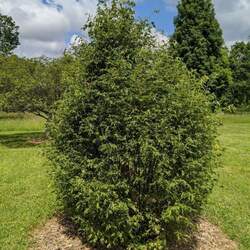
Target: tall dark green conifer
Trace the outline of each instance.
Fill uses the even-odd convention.
[[[207,76],[210,77],[206,84],[207,89],[212,93],[213,93],[220,99],[222,98],[231,80],[231,71],[230,73],[227,51],[224,46],[224,42],[220,26],[215,16],[215,12],[213,4],[211,0],[181,0],[178,5],[178,14],[174,22],[176,29],[171,40],[171,45],[174,55],[182,59],[189,69],[197,71],[198,77]]]

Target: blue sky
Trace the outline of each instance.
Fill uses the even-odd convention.
[[[89,14],[95,15],[97,0],[0,0],[0,13],[12,16],[16,23],[20,28],[20,40],[21,44],[15,52],[19,55],[29,57],[47,56],[52,57],[60,56],[69,45],[69,43],[75,39],[76,35],[80,34],[81,28],[86,21]],[[250,0],[211,0],[214,2],[217,18],[223,30],[225,42],[229,46],[237,41],[246,40],[250,34]],[[163,31],[166,36],[171,35],[174,28],[173,23],[173,19],[176,14],[176,5],[179,0],[134,0],[137,2],[136,11],[136,16],[142,18],[147,18],[155,23],[157,30]],[[159,14],[154,12],[159,10]]]
[[[137,4],[135,8],[136,13],[136,17],[139,19],[147,19],[154,23],[155,26],[158,31],[168,36],[172,34],[174,30],[173,19],[176,16],[177,12],[176,7],[172,5],[168,5],[166,4],[166,0],[155,0],[151,1],[143,0],[145,1],[140,0]],[[75,31],[71,31],[67,33],[66,38],[66,43],[69,43],[71,39],[74,34],[82,35],[83,34],[79,31],[78,33],[75,29]],[[51,0],[42,0],[44,4],[51,4]],[[56,7],[60,10],[60,6],[54,6]]]
[[[136,17],[139,19],[147,19],[154,23],[155,26],[158,31],[166,35],[167,36],[171,35],[174,31],[173,18],[177,15],[177,11],[175,6],[166,4],[166,0],[155,0],[151,1],[145,0],[144,1],[140,0],[137,4],[135,8],[136,13]],[[66,39],[66,43],[70,42],[72,35],[76,34],[81,35],[83,34],[79,31],[78,33],[75,29],[75,31],[71,31],[67,33]],[[51,0],[41,0],[46,4],[48,4],[48,1],[51,5]],[[55,6],[59,9],[60,7]]]
[[[147,18],[154,22],[154,23],[159,31],[164,31],[165,34],[168,35],[172,34],[174,30],[173,19],[175,15],[176,17],[176,10],[175,6],[172,6],[166,5],[166,1],[160,0],[156,0],[152,1],[141,1],[137,4],[136,9],[136,16],[140,18]]]

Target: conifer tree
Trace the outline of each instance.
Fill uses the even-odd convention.
[[[215,12],[213,4],[211,0],[181,0],[178,5],[178,14],[174,21],[175,27],[176,28],[171,40],[171,45],[172,51],[175,56],[180,57],[190,70],[195,70],[199,77],[207,76],[209,79],[206,84],[207,89],[221,99],[226,91],[231,80],[231,73],[229,67],[228,55],[224,43],[222,31],[218,22],[215,16]]]

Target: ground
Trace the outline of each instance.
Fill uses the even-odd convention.
[[[209,219],[212,222],[218,225],[232,239],[238,242],[241,250],[250,250],[250,115],[244,114],[242,115],[226,115],[220,116],[223,126],[221,126],[219,130],[220,136],[219,138],[224,149],[222,157],[222,167],[219,172],[219,180],[209,200],[208,206],[206,207],[205,214]]]
[[[27,249],[29,247],[32,232],[38,235],[35,228],[39,228],[39,232],[43,232],[51,222],[56,223],[55,218],[47,220],[52,217],[56,210],[55,196],[53,192],[53,186],[48,175],[49,165],[41,153],[41,142],[43,141],[44,121],[31,115],[27,115],[23,117],[15,114],[12,115],[0,114],[0,173],[0,246],[1,250],[20,250]],[[215,237],[219,235],[227,242],[229,241],[220,230],[212,225],[219,225],[220,229],[236,242],[242,250],[250,250],[250,187],[249,183],[250,175],[250,114],[243,115],[219,115],[223,124],[220,128],[220,140],[224,150],[222,159],[223,167],[219,170],[220,174],[219,181],[209,199],[208,205],[205,209],[204,216],[207,220],[203,220],[202,228],[209,227],[208,234]],[[53,225],[60,231],[60,224]],[[226,245],[235,246],[231,243]]]
[[[29,250],[90,250],[95,250],[82,242],[82,241],[76,234],[72,233],[74,230],[71,225],[60,218],[54,217],[46,223],[43,227],[39,228],[34,231],[33,241]],[[202,218],[198,223],[198,231],[194,235],[192,239],[192,243],[186,246],[176,247],[172,250],[237,250],[238,248],[237,244],[233,241],[228,238],[218,227],[213,225],[207,221]]]
[[[0,250],[22,250],[27,249],[28,245],[29,234],[32,229],[39,224],[45,222],[48,218],[52,216],[55,210],[55,197],[52,191],[51,183],[47,174],[48,166],[44,158],[41,154],[41,148],[36,143],[42,135],[44,127],[43,121],[32,116],[19,117],[16,115],[8,115],[0,114],[0,192]]]

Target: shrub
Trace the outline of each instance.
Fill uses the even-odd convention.
[[[151,49],[142,46],[136,49],[133,60],[121,50],[117,50],[114,57],[106,59],[108,62],[102,74],[83,85],[79,84],[72,89],[59,104],[49,125],[51,144],[48,155],[54,166],[53,172],[59,195],[63,202],[66,214],[72,218],[88,242],[94,246],[118,249],[165,249],[172,241],[185,239],[194,218],[198,215],[205,200],[212,187],[214,178],[213,171],[216,164],[215,141],[215,123],[212,118],[209,103],[199,83],[181,62],[170,57],[165,48]],[[122,14],[129,7],[122,5]]]

